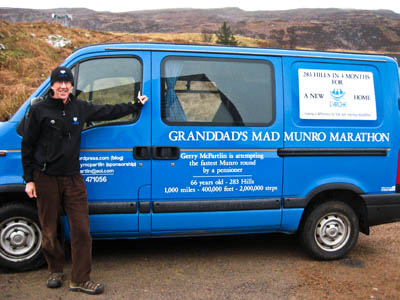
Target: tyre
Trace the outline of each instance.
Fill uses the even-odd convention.
[[[353,209],[344,202],[336,201],[327,201],[315,207],[306,215],[301,227],[299,234],[300,240],[306,251],[314,258],[321,260],[330,260],[339,259],[345,256],[354,246],[357,241],[359,232],[359,221],[357,216]]]
[[[43,265],[45,261],[41,249],[41,244],[42,236],[36,211],[34,207],[30,205],[22,203],[8,203],[0,206],[0,266],[16,271],[24,271],[37,268]]]

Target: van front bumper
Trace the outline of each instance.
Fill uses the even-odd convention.
[[[371,226],[388,223],[400,221],[400,194],[366,194],[361,196],[365,202],[367,211],[367,219],[366,217],[367,226]]]

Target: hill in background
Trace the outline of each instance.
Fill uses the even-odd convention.
[[[249,12],[236,8],[208,9],[175,9],[140,11],[119,13],[99,12],[87,9],[58,9],[40,10],[0,8],[0,19],[15,23],[16,22],[52,21],[52,14],[63,15],[67,14],[71,16],[69,26],[99,31],[105,31],[139,33],[200,33],[204,31],[215,32],[225,21],[229,24],[234,34],[266,41],[270,47],[278,48],[330,50],[342,49],[353,51],[400,52],[400,15],[387,10],[368,11],[364,10],[326,9],[300,9],[280,11],[255,11]]]

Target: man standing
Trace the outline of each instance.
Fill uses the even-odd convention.
[[[64,250],[57,236],[57,227],[59,223],[61,206],[66,211],[70,226],[72,264],[70,290],[84,292],[90,294],[101,294],[104,290],[104,285],[90,280],[92,243],[89,228],[88,203],[85,185],[81,174],[79,161],[81,134],[85,122],[116,119],[135,112],[139,112],[148,99],[147,96],[138,96],[138,100],[133,103],[110,105],[94,105],[75,98],[71,93],[74,84],[73,73],[67,67],[58,67],[51,72],[51,90],[49,94],[44,100],[32,105],[29,112],[26,116],[22,144],[22,161],[26,186],[25,190],[30,198],[37,198],[38,215],[42,230],[42,247],[50,273],[47,283],[48,288],[60,287],[63,282]]]

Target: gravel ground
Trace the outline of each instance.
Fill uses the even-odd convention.
[[[32,300],[105,299],[109,300],[138,299],[175,299],[225,299],[302,300],[341,299],[345,300],[368,299],[400,300],[400,258],[399,254],[400,230],[400,222],[371,228],[371,236],[360,235],[357,245],[346,259],[330,262],[320,262],[309,259],[293,236],[277,235],[258,235],[242,236],[116,241],[98,241],[94,242],[92,279],[105,283],[106,287],[104,294],[96,296],[68,292],[68,282],[58,289],[48,289],[45,285],[48,273],[46,268],[30,272],[12,273],[0,269],[0,300]],[[69,278],[70,262],[67,262],[65,272]]]

